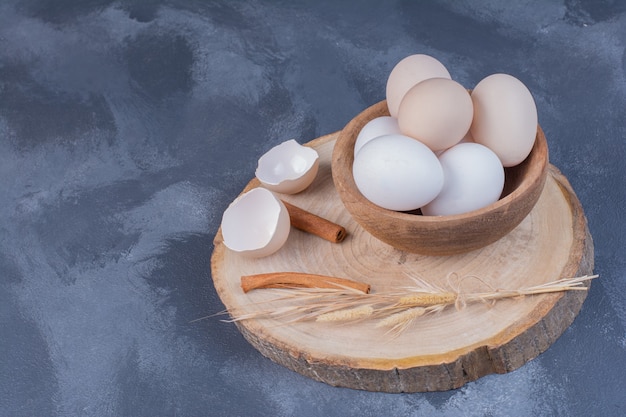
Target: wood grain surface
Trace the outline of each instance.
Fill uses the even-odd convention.
[[[569,277],[591,274],[593,270],[593,244],[582,208],[567,179],[552,165],[542,195],[533,210],[512,232],[489,246],[461,255],[431,257],[398,250],[378,240],[360,227],[345,209],[335,190],[331,176],[330,160],[337,133],[318,138],[309,144],[320,152],[320,168],[317,178],[307,190],[295,195],[279,195],[282,199],[344,226],[348,235],[342,243],[333,243],[293,228],[285,246],[272,256],[259,259],[248,259],[230,251],[222,244],[220,231],[216,234],[211,262],[213,282],[223,303],[231,313],[242,314],[257,311],[263,303],[275,297],[271,290],[261,290],[244,293],[240,285],[240,276],[272,272],[290,271],[342,277],[371,284],[371,292],[412,285],[411,276],[419,277],[433,284],[444,286],[451,284],[445,280],[450,272],[481,277],[463,281],[463,291],[483,291],[486,285],[502,289],[517,289]],[[288,324],[279,320],[256,319],[237,322],[237,326],[246,339],[266,357],[299,373],[331,385],[381,392],[416,392],[454,389],[487,374],[508,372],[516,369],[546,350],[571,324],[584,302],[586,291],[574,291],[499,301],[495,305],[473,304],[459,311],[452,308],[433,315],[424,316],[396,338],[385,337],[384,329],[376,328],[368,321],[346,324],[303,322]],[[259,185],[254,179],[245,189]]]

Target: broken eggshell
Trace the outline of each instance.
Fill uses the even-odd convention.
[[[274,147],[267,152],[259,159],[257,168],[255,174],[258,180],[269,190],[285,194],[294,194],[302,191],[310,185],[316,177],[319,166],[319,156],[316,150],[299,144],[293,138]]]
[[[270,255],[282,247],[285,243],[288,237],[290,229],[290,217],[285,205],[269,190],[259,187],[251,190],[241,195],[230,204],[223,214],[221,228],[225,246],[232,250],[245,256],[258,258]]]

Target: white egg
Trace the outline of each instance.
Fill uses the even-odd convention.
[[[460,143],[442,153],[438,158],[443,169],[444,183],[442,190],[436,198],[428,204],[421,208],[422,214],[435,216],[461,214],[488,206],[498,200],[502,192],[504,184],[504,169],[497,155],[488,148],[479,144],[469,142],[467,143]]]
[[[443,185],[443,170],[435,154],[425,145],[414,139],[397,134],[383,136],[373,139],[364,145],[356,156],[353,166],[353,176],[357,187],[364,197],[376,205],[390,210],[401,211],[408,211],[416,209],[426,204],[436,197]]]
[[[230,204],[223,214],[221,226],[222,233],[226,247],[245,256],[252,257],[260,257],[267,256],[275,252],[285,244],[290,231],[290,217],[285,205],[268,190],[259,186],[241,195]]]
[[[435,58],[424,54],[414,54],[406,57],[397,63],[391,71],[386,84],[386,97],[388,109],[391,116],[397,117],[400,104],[404,96],[409,89],[420,82],[432,78],[451,78],[450,74],[443,64]]]
[[[471,133],[475,142],[483,144],[496,153],[505,167],[513,166],[522,162],[530,153],[535,142],[537,131],[538,118],[536,105],[528,88],[519,79],[507,74],[493,74],[480,81],[473,90],[471,94],[474,108],[474,116],[471,128]]]
[[[375,118],[366,123],[360,131],[357,137],[354,148],[354,156],[361,149],[364,144],[377,137],[390,134],[399,134],[400,132],[397,119],[390,116],[381,116],[376,118]]]
[[[316,177],[319,166],[319,156],[316,150],[312,148],[298,144],[293,138],[274,147],[264,154],[259,160],[255,175],[264,186],[270,190],[281,193],[288,194],[294,194],[302,191],[310,185]]]

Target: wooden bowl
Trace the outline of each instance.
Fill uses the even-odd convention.
[[[364,229],[380,240],[400,250],[428,255],[450,255],[468,252],[491,244],[509,233],[526,217],[535,205],[543,189],[547,175],[548,161],[548,149],[546,139],[542,129],[538,126],[536,140],[530,155],[519,165],[505,169],[505,184],[501,198],[496,202],[484,208],[457,215],[443,216],[424,216],[420,214],[394,211],[382,208],[372,203],[361,194],[355,184],[352,172],[354,157],[354,146],[358,133],[367,122],[377,117],[390,115],[385,101],[381,101],[365,110],[350,121],[340,133],[336,142],[332,156],[332,176],[335,187],[346,209]]]

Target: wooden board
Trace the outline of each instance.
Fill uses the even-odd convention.
[[[286,324],[278,320],[256,319],[237,322],[237,326],[246,339],[266,357],[299,373],[334,386],[385,392],[422,392],[454,389],[490,373],[505,373],[516,369],[546,350],[571,324],[584,302],[586,291],[572,291],[498,301],[495,305],[473,304],[459,311],[453,308],[422,317],[396,338],[385,337],[385,329],[376,328],[368,321],[346,324],[303,322]],[[294,271],[342,277],[370,283],[374,292],[413,284],[407,276],[416,276],[436,285],[447,285],[446,278],[450,272],[474,275],[495,288],[517,289],[569,277],[591,274],[593,269],[593,246],[582,208],[567,180],[552,166],[542,195],[529,216],[507,236],[484,248],[466,254],[442,257],[432,257],[400,251],[376,239],[361,228],[344,208],[334,188],[329,164],[337,132],[309,143],[320,153],[320,170],[314,183],[302,193],[281,198],[346,227],[348,236],[341,244],[334,244],[292,228],[286,245],[273,255],[259,259],[248,259],[230,251],[223,245],[220,231],[216,234],[211,262],[213,282],[220,297],[229,312],[246,313],[256,311],[261,303],[275,297],[272,290],[260,290],[243,293],[240,286],[240,276],[267,272]],[[463,291],[484,291],[484,283],[468,279],[463,285]],[[255,179],[245,189],[259,186]]]

